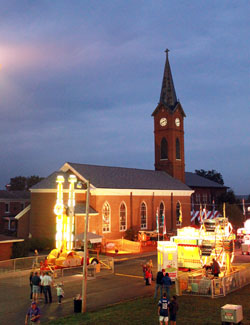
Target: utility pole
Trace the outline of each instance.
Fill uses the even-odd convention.
[[[90,187],[90,183],[88,179],[86,182],[87,187],[86,198],[86,209],[85,220],[84,243],[84,253],[83,268],[83,272],[82,291],[82,313],[85,313],[86,311],[86,303],[87,283],[87,237],[88,227],[89,207],[89,201]]]

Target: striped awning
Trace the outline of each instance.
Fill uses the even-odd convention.
[[[206,211],[206,216],[204,211],[202,211],[202,217],[204,220],[205,216],[207,219],[213,219],[218,217],[222,217],[221,213],[219,211],[215,210],[216,211]],[[200,222],[200,211],[191,211],[191,222],[194,222],[197,217],[199,222]]]

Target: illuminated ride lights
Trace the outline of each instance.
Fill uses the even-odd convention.
[[[200,228],[200,257],[201,265],[203,266],[212,264],[213,257],[219,264],[219,265],[225,269],[225,274],[229,274],[232,270],[232,266],[231,264],[234,258],[234,242],[235,236],[233,233],[233,229],[231,224],[226,217],[221,218],[217,218],[213,220],[208,219],[204,219],[202,224]]]

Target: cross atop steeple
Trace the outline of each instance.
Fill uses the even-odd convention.
[[[160,103],[161,103],[168,107],[172,109],[176,106],[177,102],[177,99],[174,85],[172,75],[168,57],[169,48],[165,50],[166,54],[166,60],[164,72],[160,97]]]

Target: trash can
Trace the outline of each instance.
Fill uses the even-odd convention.
[[[226,324],[240,324],[243,319],[243,316],[242,305],[239,305],[227,304],[222,307],[221,308],[221,320],[223,325]]]
[[[81,313],[82,309],[82,299],[80,299],[74,298],[74,313]]]

